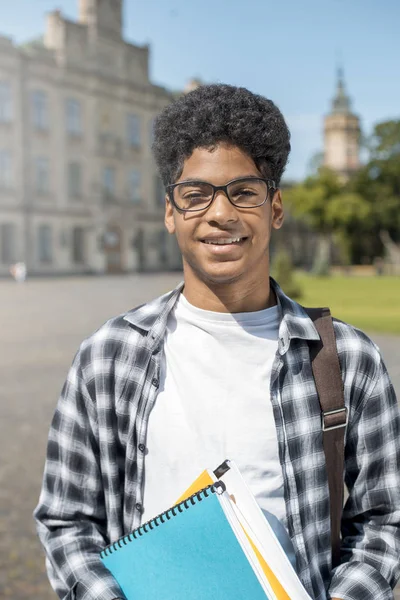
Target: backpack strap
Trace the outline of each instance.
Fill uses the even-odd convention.
[[[325,456],[329,489],[332,557],[332,566],[336,567],[340,563],[341,524],[344,490],[344,440],[348,417],[344,399],[343,385],[332,319],[329,308],[303,308],[312,320],[321,338],[310,347],[310,355],[313,374],[321,408],[322,418],[323,444]]]

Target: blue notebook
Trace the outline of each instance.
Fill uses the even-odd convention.
[[[242,528],[235,523],[234,514],[230,507],[231,502],[223,483],[219,482],[204,489],[140,527],[129,535],[122,538],[101,552],[101,559],[118,582],[128,600],[198,600],[203,597],[210,597],[214,600],[242,600],[246,598],[253,600],[276,600],[275,596],[261,570]]]

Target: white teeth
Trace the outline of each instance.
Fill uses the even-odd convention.
[[[220,239],[208,240],[204,240],[204,243],[214,245],[227,245],[240,242],[241,238],[231,238],[229,239]]]

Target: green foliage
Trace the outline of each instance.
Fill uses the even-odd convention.
[[[389,230],[400,231],[400,155],[384,160],[372,160],[355,175],[349,186],[350,189],[361,196],[369,207],[370,213],[370,217],[373,222],[373,226],[378,230],[384,229]]]
[[[383,250],[380,235],[380,231],[387,231],[394,241],[400,242],[400,120],[396,121],[393,120],[377,124],[368,142],[370,153],[370,161],[353,177],[348,186],[349,190],[361,196],[369,208],[369,218],[357,231],[359,238],[356,244],[360,245],[360,238],[365,239],[364,245],[368,246],[368,256],[382,256]]]
[[[325,167],[321,167],[303,182],[285,191],[285,200],[293,216],[306,222],[317,234],[334,236],[340,245],[344,262],[372,262],[376,256],[382,256],[383,250],[379,232],[386,230],[394,241],[400,242],[400,120],[392,120],[377,124],[366,144],[370,154],[370,161],[363,167],[347,182],[342,181],[335,173]],[[315,256],[314,272],[320,272],[326,268],[326,256]]]
[[[310,225],[312,229],[319,233],[330,233],[332,229],[329,217],[327,211],[327,207],[331,199],[341,193],[342,185],[338,177],[334,172],[329,169],[323,167],[318,170],[317,174],[310,176],[302,183],[294,186],[285,192],[285,200],[294,216],[300,218]]]
[[[375,125],[373,132],[367,143],[370,153],[371,160],[386,160],[400,156],[400,120],[389,120]]]
[[[302,218],[317,232],[323,234],[347,229],[356,224],[363,223],[371,218],[371,208],[361,195],[354,191],[348,191],[345,185],[334,172],[324,167],[320,169],[315,176],[308,177],[305,182],[294,187],[286,192],[285,198],[294,216]]]
[[[271,271],[272,276],[273,276],[282,288],[286,295],[294,299],[301,297],[301,287],[295,279],[293,264],[289,253],[283,249],[279,249],[272,262]]]
[[[347,192],[344,188],[340,193],[335,196],[331,197],[326,207],[326,219],[330,226],[332,231],[343,231],[350,230],[353,225],[357,227],[363,224],[372,225],[371,216],[371,208],[361,195],[354,192]]]
[[[320,168],[317,174],[308,178],[301,184],[295,186],[286,192],[285,198],[293,215],[305,221],[322,238],[335,234],[336,238],[340,245],[345,262],[348,262],[351,251],[349,240],[361,226],[371,225],[371,207],[358,192],[348,190],[346,184],[340,180],[336,173],[326,168]],[[329,252],[322,250],[322,244],[320,244],[313,266],[313,273],[319,276],[325,276],[329,274],[330,261]]]

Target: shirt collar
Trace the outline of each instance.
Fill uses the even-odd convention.
[[[169,314],[174,307],[185,283],[181,282],[175,289],[157,298],[130,311],[124,316],[124,320],[147,333],[155,345],[163,338],[165,331]]]
[[[271,278],[271,287],[276,295],[278,305],[281,311],[282,317],[279,329],[278,351],[282,355],[286,353],[290,345],[290,341],[295,338],[307,340],[319,340],[320,338],[314,324],[301,305],[286,296],[278,284]],[[174,307],[184,286],[182,281],[175,289],[152,301],[130,311],[124,316],[124,320],[136,327],[150,334],[151,339],[156,343],[160,341],[164,335],[169,314]]]
[[[284,294],[282,290],[275,280],[270,278],[272,288],[276,295],[278,305],[281,310],[282,317],[279,329],[278,351],[283,356],[287,351],[290,345],[291,340],[295,338],[311,341],[321,339],[314,324],[302,306]]]

